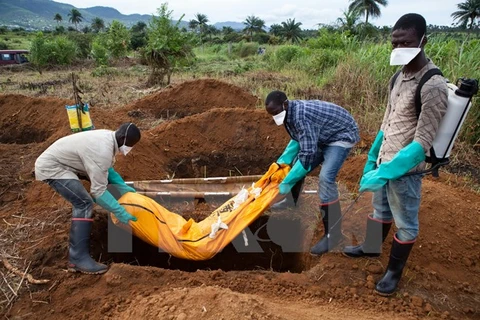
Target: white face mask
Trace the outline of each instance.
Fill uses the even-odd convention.
[[[392,50],[390,58],[390,65],[406,65],[409,63],[420,53],[421,49],[420,47],[423,41],[424,36],[422,36],[419,46],[416,48],[397,48]]]
[[[277,125],[278,126],[282,125],[284,122],[286,114],[286,112],[284,109],[283,111],[279,113],[276,115],[272,116],[274,120]]]
[[[125,156],[131,151],[133,147],[125,146],[127,145],[122,145],[119,149],[120,152]]]
[[[131,123],[130,123],[126,130],[125,135],[124,141],[122,146],[119,147],[119,152],[123,154],[125,156],[131,151],[133,147],[127,146],[125,145],[126,141],[126,139],[129,127],[131,126]]]
[[[286,116],[286,112],[284,104],[282,106],[283,109],[284,110],[279,113],[273,116],[272,116],[277,126],[284,124],[284,121]],[[288,101],[287,99],[286,101]]]

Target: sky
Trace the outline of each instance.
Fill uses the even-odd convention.
[[[328,24],[333,23],[342,16],[342,12],[347,10],[350,0],[174,0],[168,1],[152,0],[54,0],[58,2],[67,3],[79,8],[84,8],[96,6],[103,6],[115,8],[123,14],[154,14],[162,2],[168,2],[168,8],[173,11],[173,18],[178,19],[185,13],[184,21],[192,20],[197,12],[207,15],[210,24],[228,21],[243,22],[247,16],[253,15],[264,20],[267,26],[284,21],[290,18],[302,23],[302,29],[316,29],[319,23]],[[379,26],[392,26],[402,14],[414,12],[424,16],[428,24],[450,26],[453,21],[450,14],[457,10],[457,4],[467,0],[388,0],[388,5],[381,8],[381,18],[369,19],[372,24]]]

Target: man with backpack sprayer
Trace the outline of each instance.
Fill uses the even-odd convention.
[[[345,247],[344,254],[350,257],[379,256],[382,245],[394,220],[398,230],[394,236],[388,265],[382,278],[377,282],[375,290],[379,295],[392,295],[396,289],[404,267],[417,237],[419,228],[418,213],[420,205],[422,174],[406,174],[410,172],[419,172],[425,169],[425,155],[431,148],[442,118],[447,111],[448,92],[446,80],[439,74],[434,75],[421,87],[421,112],[417,117],[414,94],[422,76],[432,69],[437,69],[433,62],[426,57],[424,47],[427,42],[426,31],[426,20],[419,14],[406,14],[397,21],[392,32],[392,41],[393,49],[390,59],[390,65],[404,65],[396,80],[390,94],[387,107],[381,127],[369,153],[360,184],[360,192],[369,191],[373,192],[373,215],[368,216],[365,242],[361,245]]]

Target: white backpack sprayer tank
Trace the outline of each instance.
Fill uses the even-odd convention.
[[[438,177],[438,167],[445,165],[449,163],[449,157],[455,141],[460,131],[462,125],[472,105],[472,98],[478,91],[478,80],[474,79],[465,79],[463,78],[456,81],[461,83],[458,87],[452,83],[448,83],[448,104],[446,113],[441,121],[430,152],[430,157],[427,157],[427,162],[432,162],[432,167],[435,177],[435,171]]]

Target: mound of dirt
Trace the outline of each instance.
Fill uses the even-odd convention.
[[[161,175],[180,178],[189,177],[205,177],[263,174],[270,164],[275,161],[289,140],[288,135],[284,129],[276,126],[273,121],[264,110],[250,110],[235,108],[216,108],[199,114],[163,123],[157,127],[143,134],[141,142],[133,150],[130,157],[119,157],[116,166],[128,179],[152,179]]]
[[[292,319],[297,318],[306,320],[311,319],[336,319],[340,316],[344,319],[383,319],[383,316],[376,315],[372,312],[366,311],[360,312],[347,309],[340,312],[336,306],[326,306],[318,307],[301,302],[281,303],[252,294],[239,293],[219,286],[203,286],[188,288],[179,288],[157,293],[146,297],[141,294],[133,298],[129,306],[122,312],[115,310],[112,314],[113,318],[121,320],[136,318],[185,319],[209,319],[213,320],[224,319],[247,319],[270,320]],[[396,317],[392,312],[390,319],[406,319],[402,317]],[[177,301],[182,301],[181,305]]]
[[[186,82],[164,89],[157,93],[146,97],[131,104],[126,106],[124,110],[134,116],[141,116],[141,112],[150,114],[154,117],[163,119],[180,118],[202,112],[216,107],[229,108],[236,107],[254,109],[259,99],[240,88],[224,82],[212,79],[200,79]]]
[[[0,144],[20,144],[39,143],[46,142],[51,143],[59,138],[71,133],[68,117],[65,106],[75,104],[72,100],[47,97],[45,98],[34,98],[21,95],[0,95]],[[90,111],[93,123],[96,128],[107,129],[107,128],[114,129],[123,122],[128,121],[128,116],[121,112],[111,112],[110,110],[98,109],[91,107]]]
[[[55,138],[68,134],[70,130],[65,106],[73,103],[67,99],[46,98],[32,98],[20,95],[4,95],[0,97],[0,143],[7,144],[18,144],[39,143],[48,140],[52,135]]]

